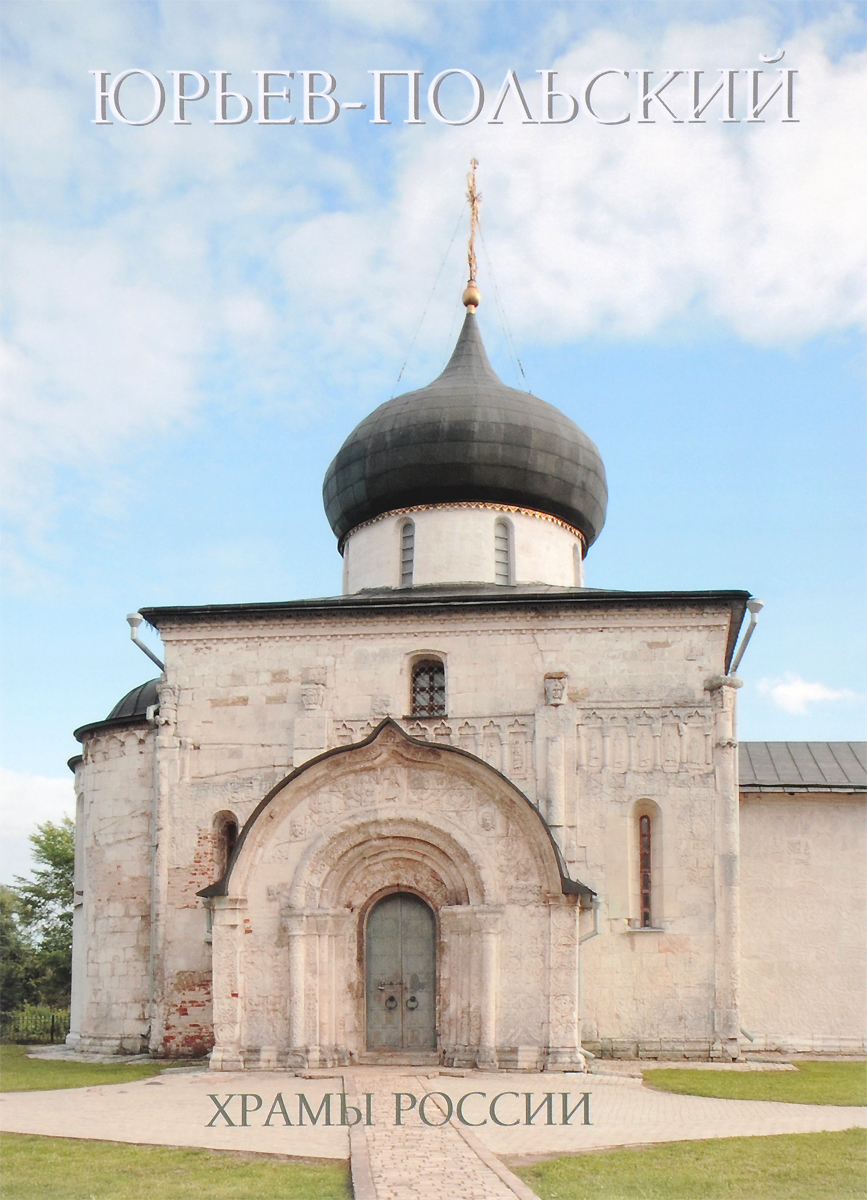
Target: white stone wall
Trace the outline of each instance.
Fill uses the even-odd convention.
[[[582,542],[579,534],[564,523],[544,515],[486,503],[418,507],[402,513],[389,513],[354,530],[344,544],[344,593],[355,593],[367,588],[401,587],[401,539],[403,526],[410,520],[414,526],[413,586],[458,582],[495,583],[495,522],[503,519],[509,528],[512,572],[510,582],[521,584],[541,583],[567,587],[583,586]]]
[[[741,802],[742,977],[742,1016],[744,1027],[756,1038],[752,1048],[841,1053],[867,1049],[867,820],[864,795],[785,793],[744,794]]]
[[[210,1046],[212,947],[208,912],[197,892],[221,875],[214,818],[233,816],[242,827],[266,795],[293,771],[326,750],[362,741],[390,714],[411,736],[468,750],[501,772],[541,810],[559,846],[567,871],[599,896],[599,931],[581,949],[582,1038],[595,1053],[705,1056],[729,1053],[741,1023],[763,1044],[822,1050],[860,1045],[863,1009],[863,809],[850,797],[747,797],[738,830],[732,686],[719,686],[728,634],[728,608],[674,602],[668,607],[630,605],[421,610],[410,613],[282,613],[266,619],[165,624],[166,682],[161,685],[159,724],[91,735],[77,776],[79,818],[72,1039],[103,1050],[138,1049],[149,1030],[152,1054],[196,1054]],[[533,1065],[539,1016],[533,994],[542,928],[555,929],[561,917],[545,906],[518,906],[501,904],[499,960],[517,987],[499,1050],[516,1065]],[[258,951],[245,957],[244,972],[254,994],[264,973],[288,970],[288,932],[257,918],[254,934],[244,935],[244,907],[225,900],[215,916],[224,944],[222,971],[237,971],[240,960],[225,958],[232,936]],[[433,654],[445,663],[446,717],[417,719],[409,713],[412,663]],[[640,929],[637,823],[643,812],[653,820],[653,929]],[[445,904],[439,928],[457,943],[482,933],[483,920],[466,906]],[[481,1021],[483,998],[467,972],[460,977],[472,1029]],[[316,938],[350,938],[334,913]],[[147,973],[151,924],[155,948],[153,981]],[[592,932],[593,913],[583,912],[580,933]],[[249,1020],[276,1020],[252,1006]],[[518,964],[530,964],[525,991]],[[744,899],[739,904],[738,847]]]
[[[714,833],[731,801],[731,748],[717,729],[714,695],[704,684],[721,671],[728,630],[727,608],[636,608],[427,613],[278,617],[270,621],[163,627],[168,675],[176,709],[163,705],[160,756],[170,786],[165,891],[168,920],[162,935],[164,1030],[157,1031],[168,1053],[183,1052],[191,996],[207,965],[206,913],[195,893],[208,880],[209,860],[195,857],[218,811],[232,811],[242,824],[260,799],[289,771],[329,748],[361,740],[389,713],[413,735],[468,749],[505,773],[540,809],[553,828],[569,872],[597,891],[602,901],[601,935],[585,946],[585,1036],[593,1047],[605,1040],[614,1048],[667,1045],[689,1052],[711,1053],[732,1003],[719,997],[737,981],[717,979],[715,963],[732,958],[719,925],[717,894],[724,872]],[[648,799],[659,807],[658,933],[626,932],[637,915],[634,806]],[[408,713],[412,662],[433,653],[444,661],[447,681],[447,716],[416,721]]]
[[[74,924],[73,986],[70,1043],[86,1050],[141,1053],[148,1031],[148,979],[151,893],[150,840],[153,787],[153,731],[144,723],[136,727],[117,729],[87,737],[83,749],[83,760],[76,769],[77,815]]]

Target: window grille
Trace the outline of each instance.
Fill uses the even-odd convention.
[[[407,587],[412,586],[413,580],[414,554],[414,523],[408,520],[402,527],[401,534],[401,548],[400,569],[401,587]]]
[[[505,521],[497,521],[495,525],[495,584],[505,586],[511,584],[510,535],[509,527]]]
[[[641,923],[641,928],[652,928],[652,910],[651,906],[652,890],[651,845],[651,817],[644,815],[639,818],[639,856]]]
[[[446,712],[445,679],[444,666],[440,661],[426,660],[415,664],[412,674],[412,716],[444,716]]]

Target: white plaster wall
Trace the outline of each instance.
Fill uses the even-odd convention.
[[[351,532],[344,546],[344,591],[347,595],[369,588],[400,587],[401,530],[410,519],[415,527],[413,586],[454,582],[495,583],[494,528],[498,519],[506,519],[512,533],[512,583],[539,583],[568,587],[583,586],[583,569],[579,537],[572,531],[540,514],[535,515],[487,506],[456,505],[425,508],[402,514],[389,514]]]
[[[862,1051],[867,1043],[867,817],[863,795],[755,793],[741,797],[742,1017],[745,1028],[756,1037],[755,1048],[819,1051]]]

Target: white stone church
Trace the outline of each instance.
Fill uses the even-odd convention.
[[[187,1057],[211,1051],[211,1068],[315,1067],[367,1061],[580,1071],[592,1055],[734,1059],[749,1049],[861,1052],[865,1050],[866,763],[861,743],[737,743],[735,661],[750,597],[746,591],[632,592],[586,588],[583,560],[604,524],[607,496],[603,463],[590,438],[551,404],[502,384],[489,365],[477,325],[478,292],[468,288],[466,320],[449,364],[433,384],[382,404],[349,435],[326,474],[324,504],[344,560],[343,595],[307,601],[142,609],[164,642],[165,670],[124,698],[105,719],[76,730],[83,753],[71,761],[78,795],[71,1044],[89,1050]]]

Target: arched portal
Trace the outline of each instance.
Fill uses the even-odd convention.
[[[243,829],[225,877],[201,893],[214,903],[214,1068],[330,1066],[397,1052],[423,1062],[435,1051],[444,1066],[580,1066],[577,1017],[578,907],[581,886],[563,877],[554,842],[537,809],[503,776],[464,750],[418,741],[387,719],[365,742],[328,752],[300,768],[265,797]]]
[[[368,913],[364,939],[366,1040],[367,1050],[432,1051],[437,1047],[436,1022],[436,924],[433,910],[419,897],[409,892],[395,892],[380,899]]]

